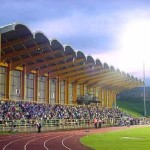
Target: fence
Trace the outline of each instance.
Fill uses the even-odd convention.
[[[74,129],[89,128],[93,128],[94,126],[93,120],[81,119],[51,119],[49,120],[40,120],[40,121],[42,125],[42,131],[62,130]],[[37,125],[36,127],[37,120],[27,120],[29,121],[23,120],[17,120],[13,121],[8,121],[4,123],[0,124],[0,131],[3,132],[36,132],[37,130]],[[105,119],[103,122],[102,127],[107,126],[112,126],[119,125],[119,119]]]

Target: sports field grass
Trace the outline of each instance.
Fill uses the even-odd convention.
[[[89,135],[86,136],[81,138],[81,142],[85,145],[86,145],[94,149],[95,150],[149,150],[150,148],[150,125],[149,127],[137,128],[130,128],[123,130],[119,131],[115,131],[106,133],[102,133]]]

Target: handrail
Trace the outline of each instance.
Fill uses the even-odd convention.
[[[47,120],[16,120],[12,122],[13,121],[8,121],[4,123],[0,124],[0,132],[36,132],[37,130],[37,128],[36,123],[40,121],[42,126],[42,131],[46,131],[61,130],[71,129],[94,128],[94,124],[93,120],[85,119],[51,119]],[[121,121],[120,118],[108,118],[102,121],[102,127],[109,126],[117,126],[121,125],[120,122]],[[135,122],[134,121],[133,125],[139,124],[139,123],[136,119]]]

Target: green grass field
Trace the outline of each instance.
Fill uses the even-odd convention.
[[[144,114],[144,110],[143,101],[142,97],[141,99],[136,98],[134,99],[127,98],[123,100],[117,100],[117,105],[118,107],[123,109],[124,110],[125,110],[130,113],[130,111],[132,115],[137,116],[143,116]],[[148,116],[150,116],[150,100],[148,101],[147,99],[146,104],[147,117]]]
[[[142,128],[131,128],[119,131],[115,131],[106,133],[96,134],[88,135],[84,137],[81,138],[81,143],[90,147],[95,150],[149,150],[150,148],[150,127],[144,127]]]

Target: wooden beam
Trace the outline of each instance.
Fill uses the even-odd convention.
[[[52,63],[53,62],[55,58],[49,60],[45,60],[46,59],[44,58],[43,58],[44,60],[45,61],[38,63],[37,63],[33,65],[27,65],[26,63],[27,69],[27,73],[31,72],[31,70],[33,70],[38,67],[39,68],[43,66],[43,65],[47,65],[51,62]],[[57,51],[53,51],[46,53],[48,55],[45,56],[43,56],[44,57],[49,56],[49,55],[52,56],[59,53],[60,52],[58,49]],[[35,58],[34,62],[35,62],[37,58]],[[41,55],[41,59],[42,57]]]
[[[107,69],[102,68],[102,72],[101,69],[98,73],[98,74],[91,76],[86,77],[79,79],[78,79],[75,81],[81,84],[86,84],[89,82],[87,81],[100,80],[100,77],[102,81],[102,77],[103,78],[110,74],[110,71],[106,70]]]
[[[81,74],[81,75],[75,76],[70,78],[70,80],[74,82],[82,83],[78,81],[82,79],[86,79],[86,80],[89,80],[92,77],[92,78],[100,74],[101,70],[99,70],[100,68],[96,69],[96,68],[93,71],[92,70],[87,71],[85,74]],[[96,69],[96,70],[95,70]]]
[[[24,65],[25,65],[30,62],[34,62],[38,59],[43,58],[41,57],[45,57],[50,53],[47,52],[45,53],[39,54],[35,56],[33,56],[26,58],[21,59],[17,61],[12,62],[11,70],[14,70],[17,66]]]
[[[46,82],[45,87],[46,85],[45,90],[46,88],[45,93],[46,97],[45,95],[46,101],[46,103],[49,104],[50,102],[50,76],[46,76]]]
[[[6,63],[4,63],[0,61],[0,66],[7,67],[8,67],[8,64]]]
[[[39,74],[38,69],[34,79],[34,102],[38,102],[39,98],[38,96],[39,90]]]
[[[86,64],[82,67],[85,67],[81,70],[74,70],[74,71],[67,74],[61,75],[61,78],[62,80],[68,77],[70,78],[70,81],[77,82],[75,80],[79,79],[80,78],[84,78],[82,77],[88,76],[88,77],[92,75],[94,75],[98,73],[100,69],[100,66],[96,66],[96,67],[92,69],[93,68],[88,68],[92,65],[90,63],[88,64]]]
[[[39,44],[41,45],[36,46],[38,45],[35,45],[29,48],[24,48],[18,51],[12,52],[7,53],[2,56],[2,60],[9,59],[10,59],[17,56],[27,54],[25,53],[29,53],[35,50],[38,50],[39,47],[41,49],[48,46],[47,44]]]
[[[90,86],[93,85],[103,88],[108,89],[106,88],[112,85],[115,86],[114,84],[117,82],[113,82],[112,83],[111,79],[112,78],[109,79],[102,82],[97,82],[90,84]],[[123,82],[121,79],[120,82]],[[119,80],[117,81],[119,84]],[[110,82],[111,82],[111,83],[110,84]]]
[[[33,39],[34,41],[33,36],[30,35],[30,36],[25,37],[17,39],[11,41],[5,42],[7,43],[2,43],[2,50],[6,49],[7,48],[18,44],[26,41],[29,40]]]
[[[121,81],[116,83],[115,82],[111,84],[106,84],[102,86],[101,85],[100,83],[99,86],[101,86],[101,87],[109,90],[116,89],[123,89],[121,88],[125,89],[129,89],[135,87],[137,87],[137,83],[131,82],[127,82],[123,81],[125,82]]]
[[[65,104],[66,106],[69,102],[69,79],[66,79],[65,82]]]
[[[70,72],[70,71],[76,71],[77,68],[79,69],[80,68],[84,66],[76,66],[77,64],[75,64],[74,62],[65,63],[65,65],[64,66],[66,66],[66,68],[65,69],[61,69],[61,67],[58,66],[58,65],[55,67],[55,70],[57,68],[58,70],[51,73],[52,74],[52,76],[56,76],[59,75],[60,76],[61,75],[61,78],[62,78],[63,74],[67,75],[68,72]],[[69,65],[74,65],[74,66],[69,66]],[[61,70],[59,70],[60,68]],[[52,70],[53,71],[53,70]],[[65,74],[66,73],[66,74]],[[65,79],[65,78],[64,79]],[[62,79],[61,79],[62,80]]]
[[[55,102],[56,104],[60,104],[60,82],[59,75],[56,79],[56,97]]]
[[[121,76],[119,79],[116,75],[116,78],[112,79],[110,77],[110,80],[105,84],[105,88],[106,87],[112,86],[113,87],[121,85],[120,84],[124,86],[125,85],[129,86],[127,85],[131,84],[137,84],[135,85],[139,84],[140,86],[140,82],[139,81],[131,80],[129,80],[131,79],[125,76]],[[99,85],[102,85],[102,83],[100,82],[96,83]]]
[[[24,65],[23,70],[22,72],[21,70],[21,88],[20,91],[21,89],[20,93],[21,91],[21,96],[22,100],[25,100],[26,98],[26,68]]]
[[[66,57],[68,58],[72,57],[72,54],[70,54],[66,56],[60,56],[62,57],[55,58],[51,60],[46,61],[46,62],[48,65],[56,63],[56,65],[54,66],[49,66],[43,69],[40,69],[40,75],[41,75],[50,71],[57,68],[57,64],[59,61],[63,61]]]
[[[4,87],[6,87],[5,91],[6,95],[5,93],[5,99],[10,100],[10,86],[11,80],[11,76],[10,72],[11,74],[10,68],[11,64],[8,64],[7,70],[6,73],[6,86]]]
[[[75,83],[73,83],[73,104],[77,104],[77,100],[76,102],[77,98],[77,84]]]
[[[112,72],[108,72],[110,73],[100,78],[93,79],[88,81],[88,82],[85,83],[88,85],[95,85],[100,83],[101,84],[105,83],[109,83],[113,81],[114,80],[118,79],[118,81],[120,76],[116,73]],[[122,79],[121,78],[121,80],[122,80]]]

